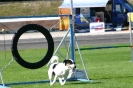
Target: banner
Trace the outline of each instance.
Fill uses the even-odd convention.
[[[130,13],[127,13],[128,18],[128,22],[133,22],[133,12],[128,12]]]
[[[94,23],[90,23],[90,33],[105,32],[105,28],[104,30],[105,26],[105,23],[103,22],[92,22]]]
[[[133,28],[133,12],[128,12],[130,13],[127,13],[128,18],[127,18],[131,28]]]

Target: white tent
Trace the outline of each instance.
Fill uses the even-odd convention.
[[[109,0],[73,0],[73,8],[84,7],[106,7],[106,5]],[[61,6],[58,7],[60,8],[71,8],[71,0],[64,0]]]

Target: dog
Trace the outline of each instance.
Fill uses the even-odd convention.
[[[54,56],[51,58],[50,65],[50,66],[48,70],[48,76],[50,81],[50,85],[53,85],[56,81],[57,77],[58,78],[61,85],[64,85],[65,84],[69,74],[71,73],[69,72],[72,72],[76,67],[75,62],[73,60],[69,59],[70,60],[65,60],[62,62],[57,61],[60,59],[56,56]],[[53,82],[52,79],[53,75],[54,77]]]

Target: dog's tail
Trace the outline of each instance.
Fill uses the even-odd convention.
[[[55,55],[53,56],[52,57],[47,65],[48,66],[56,61],[56,63],[59,63],[59,57]]]

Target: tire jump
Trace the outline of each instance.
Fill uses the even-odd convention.
[[[53,39],[49,31],[45,28],[44,27],[37,24],[30,24],[26,25],[22,27],[15,33],[13,38],[12,40],[12,44],[11,48],[12,54],[14,58],[18,63],[19,64],[23,67],[30,69],[37,69],[44,66],[44,65],[48,63],[52,56],[54,51],[54,44]],[[35,30],[43,34],[47,41],[48,45],[48,49],[45,56],[39,61],[37,62],[32,63],[30,62],[25,61],[19,54],[17,46],[18,45],[18,41],[21,35],[27,31],[31,31],[29,30]]]

